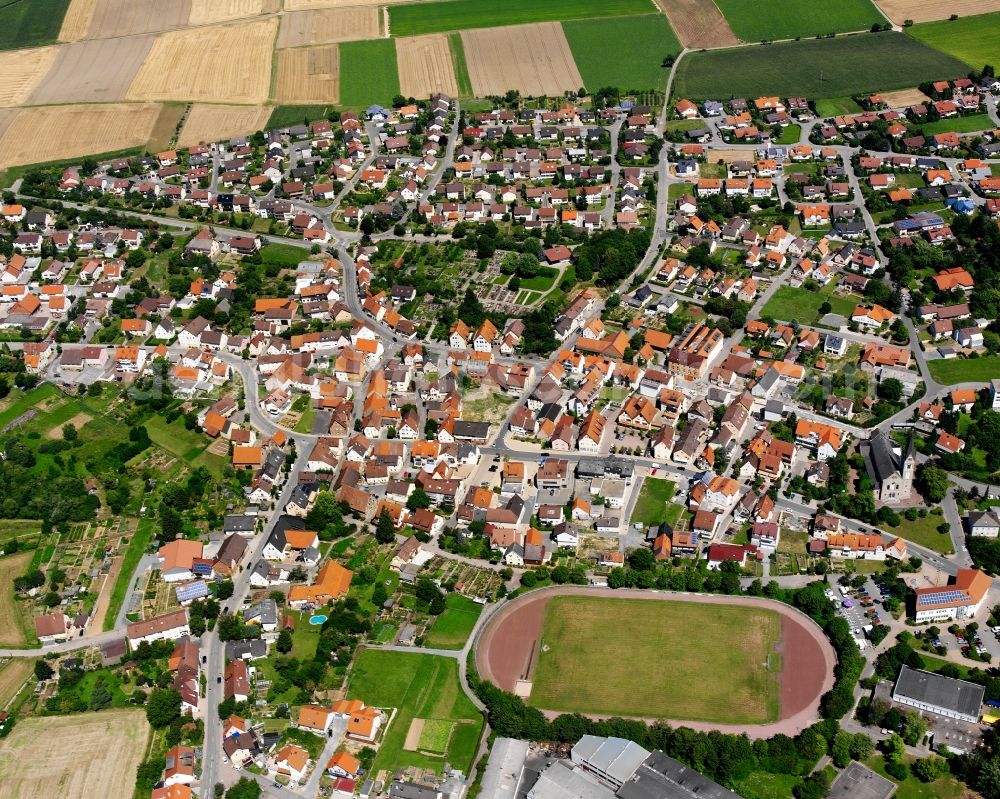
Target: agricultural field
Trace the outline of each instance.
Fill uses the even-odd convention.
[[[70,0],[10,0],[0,7],[0,50],[18,49],[56,42]]]
[[[531,25],[465,30],[461,35],[474,94],[478,96],[501,95],[513,88],[526,95],[560,95],[567,90],[574,91],[584,83],[578,70],[562,27],[556,21]]]
[[[7,703],[17,694],[33,670],[33,661],[28,658],[12,658],[0,667],[0,707],[6,707]]]
[[[937,20],[946,20],[953,14],[957,14],[961,20],[972,15],[982,15],[987,13],[1000,11],[1000,0],[956,0],[947,4],[943,4],[932,0],[879,0],[879,7],[893,23],[902,25],[906,20],[912,20],[915,24]]]
[[[0,616],[0,645],[9,646],[20,646],[26,642],[25,630],[26,624],[14,594],[13,583],[15,578],[26,572],[33,556],[33,552],[26,551],[0,558]]]
[[[450,96],[455,96],[459,94],[449,37],[442,34],[429,34],[423,36],[396,38],[396,48],[401,94],[407,97],[429,97],[432,93],[442,92]]]
[[[296,124],[306,124],[314,120],[325,118],[335,110],[334,105],[320,104],[291,104],[277,106],[272,109],[264,127],[269,128],[280,128]]]
[[[684,46],[690,49],[708,48],[734,46],[739,43],[737,37],[713,0],[656,0],[657,4],[666,14],[677,37]]]
[[[581,596],[554,596],[548,603],[542,634],[542,650],[534,673],[530,704],[547,710],[752,724],[771,721],[779,717],[780,657],[773,651],[781,637],[781,618],[776,612],[759,608],[689,602],[663,602]],[[690,646],[677,646],[679,641],[690,641]]]
[[[129,88],[153,47],[155,36],[150,34],[118,39],[85,40],[61,46],[50,70],[39,83],[29,99],[32,104],[48,104],[120,101],[126,99]]]
[[[669,71],[661,66],[665,57],[678,54],[681,47],[667,19],[658,13],[652,15],[571,21],[561,24],[584,85],[589,91],[596,91],[602,87],[613,86],[625,91],[632,89],[641,90],[657,89],[663,90]],[[625,45],[614,58],[608,58],[608,48],[617,42]]]
[[[183,100],[240,103],[262,103],[268,98],[271,76],[272,49],[278,23],[276,18],[270,17],[256,21],[231,25],[211,26],[168,32],[157,37],[150,53],[129,89],[128,97],[135,100]]]
[[[0,107],[18,106],[26,102],[28,98],[48,72],[58,53],[58,47],[44,47],[14,52],[0,52],[0,74],[4,74],[4,80],[0,88]]]
[[[773,94],[782,96],[801,95],[813,98],[846,97],[861,93],[912,87],[924,81],[954,78],[968,73],[967,66],[955,58],[925,46],[904,34],[888,32],[871,34],[694,53],[688,55],[679,63],[673,86],[673,96],[697,100],[722,97]]]
[[[69,5],[64,15],[58,37],[58,41],[69,42],[76,41],[86,36],[95,10],[97,0],[70,0]]]
[[[839,97],[841,98],[817,99],[815,105],[816,105],[817,115],[821,118],[827,118],[840,115],[847,115],[861,113],[863,108],[850,97]]]
[[[321,46],[279,50],[277,54],[277,81],[275,95],[278,102],[290,104],[307,104],[338,101],[340,97],[340,65],[338,44],[322,45]]]
[[[277,43],[278,48],[296,47],[336,42],[378,38],[381,34],[381,19],[380,8],[373,6],[359,6],[340,9],[327,9],[287,13],[282,17]]]
[[[191,0],[191,8],[188,25],[202,25],[228,21],[257,15],[263,13],[270,13],[278,11],[281,6],[281,0]]]
[[[25,108],[17,113],[5,128],[0,123],[0,167],[59,160],[144,146],[150,136],[160,112],[159,104],[138,104],[74,105]]]
[[[8,737],[0,741],[0,799],[31,799],[42,796],[58,796],[62,799],[84,799],[95,796],[131,797],[135,787],[135,772],[146,751],[149,729],[143,709],[133,709],[25,719],[17,723]]]
[[[185,26],[188,22],[191,10],[191,0],[97,0],[88,30],[88,37],[112,38],[147,33],[154,33]]]
[[[884,101],[891,108],[902,108],[927,102],[929,98],[917,88],[906,89],[879,93]]]
[[[349,42],[339,45],[340,57],[340,102],[349,108],[357,108],[375,102],[387,105],[400,92],[395,43],[388,38],[368,41]],[[323,100],[313,100],[307,102],[320,102]]]
[[[446,598],[447,609],[439,616],[425,639],[425,646],[440,649],[461,649],[471,633],[481,613],[483,606],[458,593],[449,593]]]
[[[630,520],[631,525],[641,521],[646,527],[658,525],[666,521],[671,501],[674,495],[676,486],[674,482],[660,478],[647,477],[644,481]]]
[[[386,730],[371,771],[411,766],[440,770],[446,761],[467,773],[472,763],[483,724],[481,716],[460,687],[457,660],[444,657],[366,649],[359,654],[350,673],[348,697],[360,699],[371,706],[387,709],[396,708],[396,715]],[[415,741],[407,741],[414,720],[425,722],[417,725],[421,732],[427,721],[445,722],[452,726],[445,751],[439,755],[405,748],[408,742],[420,749],[420,734]],[[435,727],[443,729],[445,725],[431,725],[432,732],[429,737],[437,736]]]
[[[829,302],[832,307],[832,313],[849,316],[856,304],[854,300],[837,296],[828,291],[824,292],[813,292],[804,288],[788,286],[781,286],[763,308],[762,314],[778,320],[787,321],[795,320],[802,324],[814,324],[821,316],[819,309],[824,302]]]
[[[462,97],[468,97],[472,95],[472,91],[471,80],[468,73],[468,67],[465,57],[464,48],[460,33],[452,33],[447,36],[459,95]]]
[[[933,378],[937,381],[946,385],[950,385],[968,382],[987,382],[1000,374],[1000,356],[989,356],[971,359],[941,359],[929,361],[929,367]]]
[[[884,23],[885,19],[869,0],[817,0],[807,3],[796,0],[716,0],[716,3],[735,34],[745,42],[788,39],[842,32],[867,30],[875,23]]]
[[[645,0],[552,0],[546,3],[539,3],[535,0],[509,0],[502,4],[483,3],[479,0],[443,0],[439,2],[425,2],[405,4],[389,8],[390,32],[393,36],[409,36],[430,33],[516,25],[540,22],[609,17],[650,13],[650,3]]]
[[[995,63],[1000,52],[1000,12],[974,16],[962,17],[954,21],[947,20],[915,25],[907,29],[907,34],[934,48],[955,57],[974,69],[981,69],[983,65]],[[1000,2],[983,3],[975,2],[979,11],[1000,11]],[[942,9],[949,13],[953,12],[950,6]]]

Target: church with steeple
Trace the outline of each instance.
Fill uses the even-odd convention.
[[[888,435],[877,429],[868,440],[862,441],[859,448],[864,460],[867,472],[873,484],[876,500],[882,505],[896,505],[909,499],[912,495],[916,464],[915,452],[912,435],[909,439],[905,447],[899,447]]]

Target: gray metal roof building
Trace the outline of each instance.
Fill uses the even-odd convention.
[[[559,760],[553,762],[540,776],[527,795],[527,799],[614,799],[614,793],[589,774],[572,767],[565,761]]]
[[[574,746],[571,753],[571,761],[616,786],[620,786],[631,777],[636,770],[649,756],[649,752],[634,742],[626,739],[585,735]]]
[[[909,668],[904,664],[901,668],[892,696],[894,701],[946,717],[977,723],[985,694],[985,688],[979,685],[929,672]]]
[[[510,738],[497,738],[491,750],[489,760],[482,779],[481,795],[493,799],[515,799],[528,751],[528,742]]]
[[[739,795],[719,785],[696,770],[685,765],[659,751],[653,751],[638,768],[629,780],[622,785],[616,794],[619,799],[740,799]]]

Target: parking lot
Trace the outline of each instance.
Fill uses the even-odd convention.
[[[862,650],[867,646],[863,630],[865,626],[883,623],[885,612],[880,610],[881,592],[870,578],[862,589],[852,589],[845,586],[835,585],[826,592],[831,601],[836,603],[838,614],[846,619]]]

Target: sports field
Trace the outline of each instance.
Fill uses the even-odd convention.
[[[673,86],[673,96],[695,100],[737,96],[781,95],[801,95],[814,98],[847,97],[860,93],[913,87],[925,81],[960,77],[968,72],[967,66],[957,59],[926,46],[905,34],[888,32],[871,34],[694,53],[689,54],[680,62]]]
[[[981,69],[986,64],[995,64],[1000,53],[1000,12],[967,17],[962,17],[954,21],[947,20],[915,25],[907,29],[909,35],[931,46],[960,59],[974,69]]]
[[[425,640],[425,645],[431,648],[448,649],[462,649],[482,611],[481,605],[458,593],[450,593],[446,598],[446,611],[438,617]]]
[[[552,0],[542,4],[534,0],[508,0],[503,3],[484,3],[480,0],[445,0],[441,2],[408,3],[388,8],[392,36],[405,36],[488,27],[508,26],[538,22],[621,16],[651,13],[651,3],[646,0]]]
[[[339,45],[340,77],[340,102],[349,109],[374,103],[388,105],[400,89],[395,43],[392,39],[377,39],[368,41],[345,42]]]
[[[54,42],[59,33],[70,0],[9,0],[0,6],[0,49],[19,49]]]
[[[403,768],[410,766],[439,770],[445,761],[467,773],[472,763],[483,724],[482,717],[460,687],[457,661],[451,658],[413,653],[404,653],[367,649],[360,653],[351,670],[347,697],[360,699],[370,706],[384,709],[389,713],[393,707],[397,713],[386,730],[371,771],[375,773],[382,768]],[[454,725],[440,756],[410,750],[404,746],[414,718],[424,720],[424,729],[432,722],[425,738],[419,736],[418,741],[428,748],[441,746],[449,725]]]
[[[681,47],[667,19],[659,14],[584,20],[564,22],[562,26],[584,85],[591,92],[610,85],[624,91],[635,90],[664,89],[668,73],[661,65],[665,57],[678,54]],[[616,48],[615,58],[608,58],[609,47]]]
[[[548,604],[541,637],[541,651],[533,678],[530,705],[549,710],[713,722],[759,724],[779,718],[781,660],[775,649],[781,637],[782,623],[778,613],[762,608],[680,602],[668,602],[583,596],[556,596]]]
[[[111,710],[60,717],[31,718],[20,721],[0,744],[0,799],[33,799],[46,796],[57,796],[61,799],[89,799],[95,796],[130,797],[135,789],[136,770],[146,751],[149,729],[143,709]]]
[[[800,36],[812,36],[851,31],[868,30],[873,23],[886,23],[885,19],[869,0],[813,0],[807,3],[800,0],[715,0],[734,33],[743,41],[754,42],[794,38]]]

